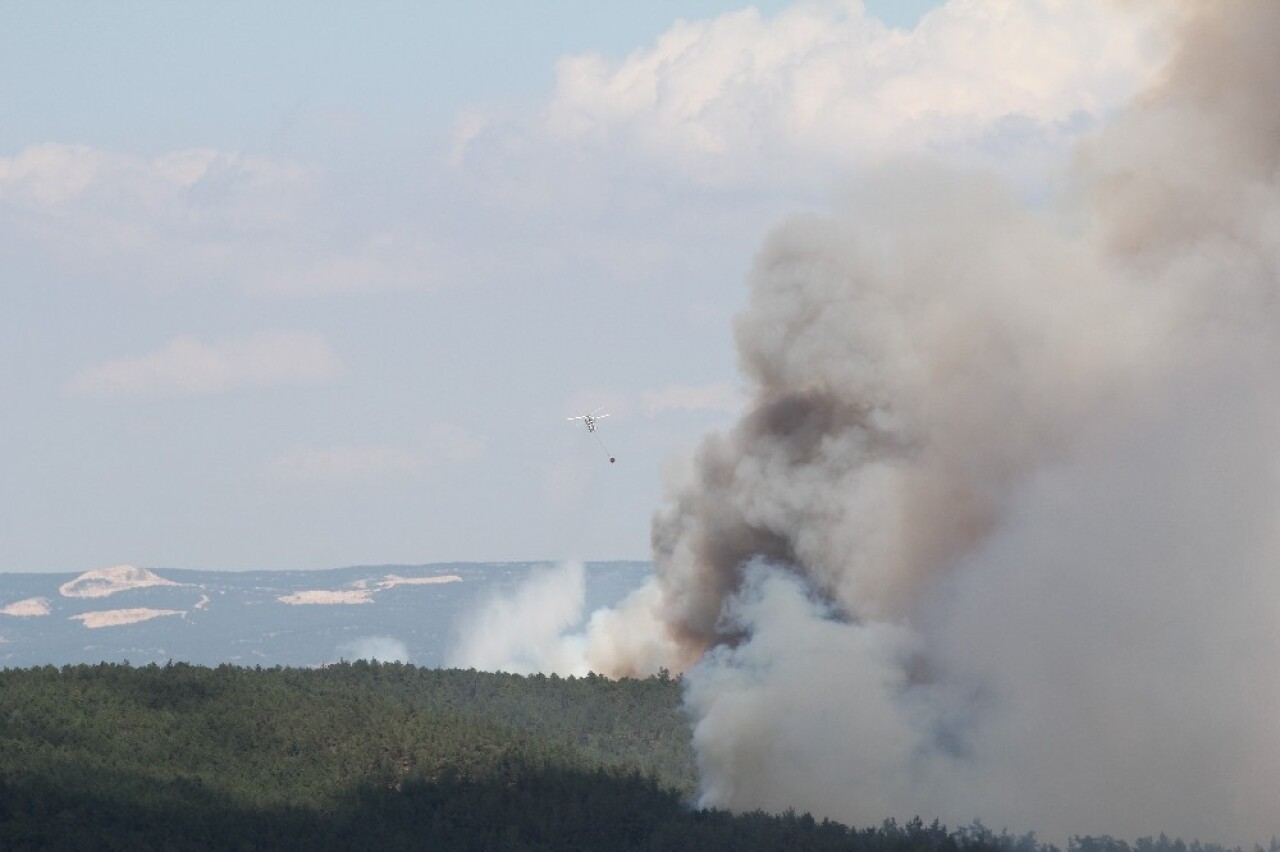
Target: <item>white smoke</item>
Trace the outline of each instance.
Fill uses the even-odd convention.
[[[473,614],[461,620],[462,626],[454,646],[445,657],[450,667],[519,673],[553,672],[565,675],[584,675],[589,672],[584,658],[583,637],[570,632],[580,620],[585,602],[585,572],[581,562],[571,561],[532,573],[510,596],[497,595],[487,601]]]
[[[920,746],[918,734],[900,697],[906,683],[906,667],[919,640],[902,626],[882,622],[859,626],[842,621],[831,607],[813,599],[792,575],[755,563],[747,568],[742,591],[726,607],[727,624],[751,637],[740,645],[714,647],[688,674],[687,706],[697,721],[693,735],[703,781],[702,798],[707,803],[749,802],[777,813],[802,801],[807,809],[827,813],[844,812],[852,799],[867,813],[892,814],[903,793],[910,790],[909,762],[902,759]],[[779,660],[803,661],[803,665],[778,665]],[[817,701],[814,691],[818,684],[826,695]]]
[[[339,659],[407,663],[411,660],[407,645],[402,641],[388,636],[368,636],[338,646]]]

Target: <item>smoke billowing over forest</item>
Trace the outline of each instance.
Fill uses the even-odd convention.
[[[756,257],[747,309],[735,320],[739,356],[753,402],[730,431],[708,436],[652,526],[657,578],[619,608],[595,614],[586,633],[586,664],[613,674],[684,670],[704,804],[738,809],[795,807],[860,825],[914,813],[1037,831],[1055,843],[1086,832],[1132,837],[1158,832],[1248,846],[1280,832],[1280,724],[1280,452],[1280,300],[1280,5],[1264,1],[1182,4],[1178,47],[1158,82],[1080,146],[1058,197],[1031,204],[993,177],[904,162],[870,173],[831,215],[799,217],[776,228]]]

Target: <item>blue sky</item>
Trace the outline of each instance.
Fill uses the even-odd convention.
[[[648,520],[701,435],[730,424],[745,392],[736,370],[731,318],[744,302],[751,259],[768,229],[795,212],[826,209],[883,159],[905,155],[1000,171],[1018,188],[1044,187],[1074,138],[1145,79],[1155,61],[1138,23],[1098,4],[827,2],[716,3],[0,3],[0,385],[7,415],[0,419],[0,571],[80,570],[118,563],[191,568],[322,568],[356,563],[648,557]],[[602,404],[613,413],[600,433],[618,464],[567,417]]]

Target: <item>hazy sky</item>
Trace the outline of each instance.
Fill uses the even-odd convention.
[[[740,404],[731,321],[745,303],[744,277],[768,228],[795,211],[825,208],[886,157],[924,157],[1004,172],[1032,203],[1049,189],[1071,143],[1148,79],[1161,47],[1136,8],[1050,0],[919,2],[669,2],[273,3],[0,3],[0,571],[73,571],[119,563],[188,568],[320,568],[359,563],[649,557],[649,520],[663,499],[665,480],[706,430],[728,423]],[[612,414],[599,433],[617,464],[569,416],[603,404]]]

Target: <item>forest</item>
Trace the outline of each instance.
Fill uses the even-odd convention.
[[[1057,852],[1053,846],[976,824],[953,829],[917,818],[859,829],[793,812],[735,814],[691,805],[696,785],[689,727],[681,709],[680,682],[664,673],[643,680],[505,674],[358,661],[313,669],[108,664],[0,670],[0,849],[238,849],[657,850],[854,850],[870,852]],[[1128,843],[1110,838],[1073,837],[1070,852],[1225,852],[1221,848],[1159,837]]]

